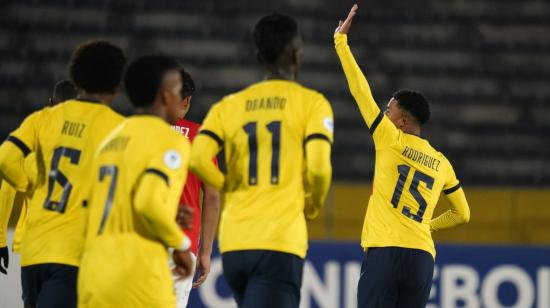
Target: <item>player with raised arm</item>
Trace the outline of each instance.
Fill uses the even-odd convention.
[[[108,107],[117,92],[126,60],[122,50],[108,41],[92,40],[79,46],[73,53],[69,67],[71,78],[78,90],[78,97],[52,107],[47,107],[28,116],[0,147],[0,169],[4,178],[19,191],[31,194],[21,248],[21,274],[24,303],[26,307],[76,307],[76,283],[83,243],[80,218],[83,195],[83,189],[87,184],[93,155],[100,141],[117,125],[122,121],[123,117]],[[24,158],[31,153],[36,153],[37,157],[38,174],[35,182],[30,181],[23,167]]]
[[[334,36],[336,50],[346,76],[350,90],[356,102],[374,140],[376,152],[373,192],[370,198],[363,228],[361,244],[365,251],[358,288],[358,307],[425,307],[431,290],[435,253],[431,232],[455,226],[469,221],[470,214],[467,200],[453,169],[446,157],[431,146],[427,140],[421,137],[421,125],[428,121],[430,114],[428,102],[423,95],[415,91],[403,90],[397,91],[390,100],[385,111],[381,111],[374,100],[368,82],[356,62],[347,43],[347,35],[353,19],[357,12],[358,6],[354,5],[345,21],[340,21]],[[442,191],[451,202],[452,209],[432,220],[432,214]]]
[[[22,192],[17,192],[16,189],[0,178],[0,272],[6,274],[9,262],[9,254],[7,246],[7,229],[10,216],[13,208],[19,208],[20,210],[18,219],[13,238],[12,251],[18,253],[20,250],[21,240],[24,233],[24,225],[27,211],[28,195]],[[77,98],[77,93],[73,83],[69,80],[61,80],[55,84],[52,94],[49,100],[50,105],[52,106],[67,100]],[[24,165],[24,169],[31,182],[36,182],[37,172],[36,154],[34,152],[25,157]]]
[[[182,83],[178,62],[171,57],[160,55],[150,55],[139,58],[130,64],[125,75],[125,87],[129,98],[136,109],[136,114],[128,118],[103,141],[96,154],[92,174],[93,184],[89,190],[90,198],[86,232],[86,241],[78,280],[79,307],[176,307],[171,273],[167,263],[169,247],[174,248],[173,255],[176,273],[184,279],[191,274],[193,262],[189,249],[191,245],[189,238],[182,232],[175,220],[182,188],[185,182],[190,151],[190,144],[170,128],[167,123],[175,124],[181,108],[181,91]]]
[[[332,170],[330,160],[331,145],[333,140],[333,113],[330,105],[323,95],[296,82],[302,55],[302,43],[296,22],[291,17],[280,14],[271,14],[260,19],[253,29],[253,36],[257,49],[257,56],[266,73],[266,80],[258,82],[238,92],[225,97],[211,108],[192,147],[191,169],[205,182],[224,193],[224,205],[220,225],[219,238],[224,274],[239,307],[299,307],[303,267],[307,249],[307,236],[306,219],[312,219],[319,213],[329,190]],[[221,173],[211,159],[223,148],[225,154],[226,174]],[[305,181],[309,189],[306,193],[304,186]]]
[[[207,277],[210,270],[211,257],[213,242],[216,235],[217,226],[219,218],[220,204],[220,199],[219,192],[212,187],[201,182],[199,178],[191,172],[188,172],[187,179],[180,200],[180,207],[190,208],[192,217],[192,226],[188,229],[183,229],[186,234],[191,240],[191,250],[193,258],[197,260],[196,270],[198,273],[197,281],[193,283],[194,271],[188,279],[180,279],[175,274],[174,279],[177,307],[182,308],[186,307],[192,287],[197,287],[201,285]],[[182,99],[182,109],[176,124],[172,127],[186,139],[192,142],[199,131],[200,125],[184,118],[190,109],[193,95],[195,91],[195,85],[191,75],[182,69],[180,69],[183,84],[181,93]],[[173,269],[174,265],[172,261],[170,267]],[[202,207],[200,200],[202,194]]]

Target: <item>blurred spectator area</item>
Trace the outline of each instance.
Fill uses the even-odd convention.
[[[485,1],[455,0],[447,1],[429,0],[359,1],[360,11],[350,34],[350,46],[367,76],[379,105],[383,108],[395,90],[402,88],[417,89],[426,94],[432,105],[432,121],[423,131],[430,141],[451,160],[458,175],[466,185],[548,186],[550,182],[550,20],[550,2],[543,0],[489,0]],[[322,92],[331,101],[336,119],[336,131],[333,160],[335,180],[353,182],[372,180],[375,148],[350,93],[333,47],[333,31],[339,19],[344,18],[353,2],[348,0],[225,1],[221,0],[98,1],[84,0],[0,1],[0,136],[5,137],[29,113],[45,105],[56,80],[67,77],[67,63],[71,52],[80,42],[99,37],[109,39],[124,47],[130,58],[152,51],[160,51],[177,56],[199,84],[190,118],[200,122],[210,106],[224,96],[262,78],[262,72],[258,67],[250,36],[251,27],[260,16],[275,10],[290,13],[299,21],[305,44],[303,69],[299,81]],[[114,107],[125,114],[131,112],[125,96],[119,95]]]

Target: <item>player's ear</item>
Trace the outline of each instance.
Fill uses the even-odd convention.
[[[167,88],[163,87],[162,87],[159,94],[162,105],[168,105],[168,103],[170,100],[170,94]]]

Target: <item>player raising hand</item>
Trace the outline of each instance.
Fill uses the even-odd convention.
[[[336,50],[346,76],[350,90],[357,104],[370,133],[374,140],[376,152],[373,192],[370,198],[363,228],[361,244],[365,251],[358,288],[358,307],[425,307],[431,289],[435,254],[435,250],[431,232],[468,222],[470,214],[464,193],[450,163],[443,154],[434,149],[427,140],[421,136],[421,127],[429,120],[430,112],[429,105],[425,97],[419,92],[408,90],[398,90],[389,101],[385,111],[381,111],[373,98],[369,84],[356,62],[347,43],[347,37],[352,21],[358,10],[358,6],[354,4],[345,21],[340,21],[334,36]],[[435,219],[431,218],[441,192],[445,192],[453,208]]]

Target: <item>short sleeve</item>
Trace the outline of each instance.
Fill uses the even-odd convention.
[[[326,140],[331,143],[333,143],[334,127],[334,121],[333,112],[330,104],[321,94],[318,99],[309,111],[307,120],[306,125],[305,134],[305,138],[304,143],[310,140],[315,139],[322,139]]]
[[[19,127],[8,136],[7,141],[9,141],[16,145],[23,153],[25,157],[30,153],[35,151],[37,148],[39,137],[39,126],[41,122],[45,122],[43,120],[45,111],[41,110],[33,113],[26,118]]]
[[[224,144],[224,140],[225,136],[222,123],[221,110],[221,103],[217,103],[211,108],[203,122],[199,132],[200,135],[205,135],[211,138],[217,142],[220,149]]]
[[[377,149],[384,147],[384,146],[393,144],[397,140],[399,135],[399,131],[395,125],[391,121],[384,113],[382,110],[379,114],[375,119],[369,128],[369,132],[373,137],[374,142]]]
[[[448,160],[445,160],[445,162],[448,166],[447,167],[447,175],[445,183],[443,188],[443,192],[448,195],[458,190],[461,186],[459,181],[456,176],[456,175],[452,166]]]

